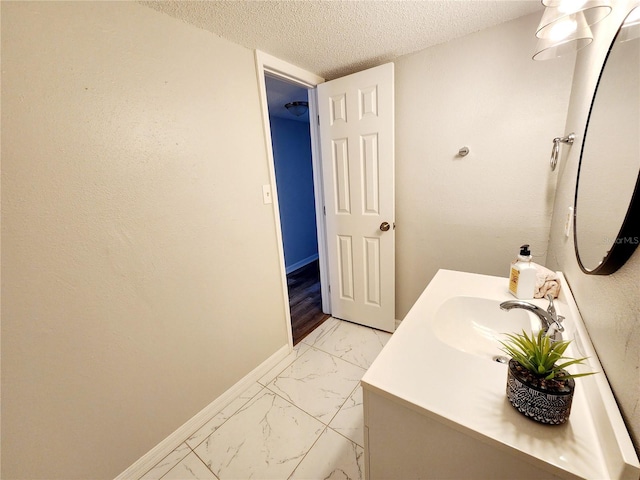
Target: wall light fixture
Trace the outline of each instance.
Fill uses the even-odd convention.
[[[536,33],[538,40],[533,60],[546,60],[572,53],[588,45],[594,38],[590,26],[605,18],[611,11],[610,0],[541,0],[546,7]]]
[[[640,38],[640,6],[638,6],[629,14],[622,25],[619,33],[618,34],[617,41],[621,43]]]

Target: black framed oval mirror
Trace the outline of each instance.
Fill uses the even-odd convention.
[[[600,74],[588,117],[579,165],[574,207],[574,243],[577,260],[583,272],[596,275],[607,275],[616,271],[626,262],[640,242],[640,18],[636,24],[631,20],[640,14],[640,7],[636,7],[629,15],[618,31],[611,45]]]

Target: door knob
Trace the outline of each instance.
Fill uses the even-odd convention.
[[[381,231],[388,231],[390,228],[390,224],[387,222],[382,222],[379,227]]]

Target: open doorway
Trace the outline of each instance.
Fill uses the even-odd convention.
[[[314,188],[312,150],[308,105],[308,89],[265,73],[265,82],[280,220],[290,311],[292,339],[294,346],[325,321],[330,315],[323,313],[321,294],[322,290],[319,263],[316,211]],[[293,108],[287,109],[286,104],[292,104]]]

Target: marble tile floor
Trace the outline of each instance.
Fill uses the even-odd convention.
[[[361,377],[390,338],[390,334],[336,319],[331,317],[295,347],[291,354],[203,425],[140,479],[204,480],[208,479],[233,480],[258,479],[364,479],[364,445]]]

